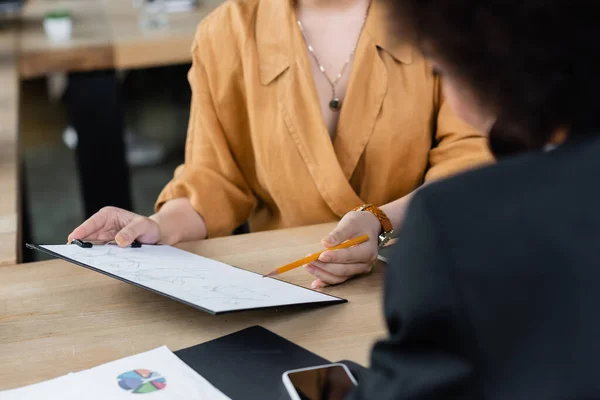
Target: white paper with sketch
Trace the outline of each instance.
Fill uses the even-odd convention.
[[[346,300],[270,278],[264,278],[258,274],[234,267],[169,246],[158,246],[144,245],[140,248],[120,248],[114,245],[96,246],[89,248],[82,248],[76,245],[47,245],[35,247],[106,273],[115,277],[160,293],[214,314],[243,310],[300,304],[329,303],[338,303]]]
[[[163,346],[154,350],[113,361],[103,365],[48,381],[8,391],[0,391],[0,400],[58,400],[131,399],[132,395],[145,394],[150,394],[149,398],[158,400],[162,399],[177,400],[199,399],[226,400],[230,399],[171,352],[167,347]]]

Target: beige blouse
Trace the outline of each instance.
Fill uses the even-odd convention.
[[[364,203],[382,205],[406,195],[428,180],[444,177],[492,160],[484,137],[455,117],[443,100],[438,79],[421,56],[405,43],[392,41],[384,25],[385,11],[380,1],[374,0],[358,44],[349,85],[335,137],[332,141],[322,118],[305,43],[296,24],[293,8],[288,0],[236,0],[227,2],[200,23],[192,48],[194,63],[188,75],[193,94],[185,161],[176,171],[173,180],[165,187],[158,200],[157,207],[174,198],[187,197],[206,222],[210,237],[230,234],[236,227],[249,219],[252,231],[265,230],[335,221],[353,208]]]

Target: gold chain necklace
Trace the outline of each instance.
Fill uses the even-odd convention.
[[[321,62],[312,45],[309,43],[302,24],[298,18],[297,21],[298,26],[306,43],[309,52],[317,64],[320,71],[324,76],[331,87],[332,93],[332,97],[329,103],[330,110],[338,112],[341,108],[341,101],[336,95],[336,85],[342,77],[348,66],[352,60],[354,55],[368,15],[368,8],[367,8],[355,45],[352,51],[351,51],[347,60],[334,80],[331,80],[327,73],[325,68]]]

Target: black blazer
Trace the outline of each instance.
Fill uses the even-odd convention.
[[[600,399],[600,221],[600,139],[587,139],[569,142],[550,152],[523,155],[423,188],[415,197],[400,235],[394,260],[387,268],[385,282],[385,313],[389,330],[389,338],[376,344],[372,354],[371,369],[363,374],[359,387],[350,397],[354,399],[480,399],[541,400]]]

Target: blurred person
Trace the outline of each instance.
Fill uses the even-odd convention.
[[[395,258],[385,273],[385,312],[390,337],[374,345],[370,370],[365,372],[351,399],[512,399],[600,399],[600,386],[595,367],[600,355],[600,324],[595,316],[600,297],[597,283],[600,279],[598,243],[600,236],[600,186],[596,183],[600,172],[600,104],[597,100],[600,78],[596,72],[600,49],[591,39],[600,36],[600,9],[586,0],[390,0],[397,34],[414,42],[443,78],[445,97],[458,116],[480,130],[489,133],[491,148],[499,158],[499,163],[427,186],[415,194],[398,238]]]

